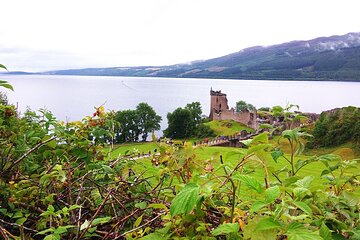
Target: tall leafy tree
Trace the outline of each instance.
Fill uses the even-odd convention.
[[[136,110],[124,110],[122,111],[118,111],[115,115],[115,120],[120,123],[120,127],[117,129],[116,133],[116,137],[117,142],[121,142],[138,141],[139,139],[140,132],[139,125],[139,117]]]
[[[168,128],[164,132],[165,137],[181,138],[185,138],[196,135],[198,126],[201,124],[202,119],[201,114],[202,116],[202,111],[200,102],[193,102],[186,105],[185,108],[178,108],[172,113],[168,113],[167,117],[168,121]]]
[[[197,124],[201,123],[202,117],[201,118],[202,112],[202,110],[200,102],[193,102],[186,105],[185,108],[186,109],[190,111],[192,115],[192,117],[196,124]]]
[[[146,103],[141,103],[137,105],[136,110],[138,117],[138,125],[140,132],[143,141],[146,141],[147,138],[149,133],[156,130],[160,130],[160,123],[162,119],[161,116],[157,115],[153,108]]]
[[[174,112],[170,113],[167,114],[168,124],[168,128],[164,131],[164,135],[167,137],[178,138],[183,138],[190,137],[194,132],[196,128],[196,124],[193,118],[192,114],[190,110],[181,108],[177,108]]]

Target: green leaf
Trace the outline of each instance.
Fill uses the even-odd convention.
[[[90,194],[92,199],[98,207],[102,202],[102,198],[101,195],[99,191],[99,189],[94,189],[90,192],[92,193]]]
[[[304,177],[304,178],[297,181],[296,182],[295,184],[296,186],[308,189],[310,186],[310,185],[314,179],[314,176],[308,176]]]
[[[267,144],[268,142],[268,132],[264,132],[258,135],[253,138],[253,143],[262,143]]]
[[[74,228],[76,226],[70,225],[66,225],[68,226],[59,226],[54,232],[54,234],[56,234],[60,235],[67,232],[68,230],[66,229],[70,228]]]
[[[178,193],[173,200],[171,204],[170,211],[171,216],[182,214],[187,214],[195,207],[200,190],[200,188],[197,184],[193,183],[190,183],[185,186],[183,190]]]
[[[237,177],[240,181],[244,183],[247,187],[256,191],[259,193],[261,193],[263,191],[262,186],[256,179],[250,176],[246,175],[241,175]]]
[[[147,206],[147,202],[138,202],[140,203],[136,203],[135,206],[136,207],[141,209],[145,209]]]
[[[225,223],[220,225],[215,229],[211,231],[212,235],[216,236],[224,234],[237,233],[239,232],[240,227],[238,223]]]
[[[23,225],[23,223],[28,219],[25,217],[21,217],[23,218],[20,218],[16,220],[16,224]]]
[[[91,223],[87,220],[86,219],[82,225],[81,224],[80,231],[81,231],[87,228],[90,224]]]
[[[49,142],[45,145],[53,149],[55,149],[57,145],[55,140],[53,140]]]
[[[283,156],[284,152],[283,151],[279,149],[279,150],[272,151],[271,154],[272,157],[275,162],[277,162],[277,159],[282,156]]]
[[[3,87],[11,90],[14,91],[13,87],[11,87],[13,86],[7,83],[0,83],[0,87],[1,85]]]
[[[109,222],[111,219],[111,217],[103,217],[101,218],[97,218],[93,220],[92,225],[93,226],[95,226],[99,224],[103,224]]]
[[[133,225],[134,228],[138,227],[142,221],[143,215],[145,214],[143,214],[137,218]]]
[[[316,240],[320,240],[322,239],[318,234],[317,232],[312,232],[308,231],[304,225],[300,223],[296,222],[294,222],[289,225],[286,233],[288,237],[288,240],[312,240],[312,239]]]
[[[255,230],[256,231],[261,231],[273,229],[277,229],[281,227],[280,223],[279,223],[275,220],[272,218],[268,217],[268,218],[261,219],[257,224]]]
[[[251,213],[256,212],[262,208],[268,205],[267,203],[260,201],[258,201],[254,203],[251,205],[250,211]]]
[[[60,240],[61,239],[60,235],[56,234],[50,234],[52,235],[48,235],[42,240]]]
[[[152,204],[148,205],[148,208],[163,209],[165,209],[166,211],[167,208],[165,204]]]
[[[359,196],[355,194],[350,192],[345,191],[341,194],[343,195],[345,200],[347,201],[348,205],[353,207],[357,206],[360,202],[360,198]]]
[[[0,64],[0,68],[2,68],[6,70],[8,69],[4,66],[5,65]]]
[[[37,233],[35,234],[37,235],[41,235],[45,234],[49,232],[54,232],[55,229],[52,227],[53,228],[49,228],[44,230]]]
[[[304,202],[296,201],[293,202],[295,206],[301,209],[302,211],[310,216],[312,215],[312,211],[310,207]]]
[[[156,232],[149,234],[139,239],[142,240],[161,240],[168,239],[166,238],[161,234],[157,232]]]
[[[323,222],[320,229],[319,233],[321,237],[325,240],[332,240],[332,234],[330,230],[326,225],[327,224],[323,224],[325,223]]]
[[[306,195],[312,196],[310,195],[312,195],[310,190],[306,188],[301,187],[297,187],[293,189],[293,194],[294,192],[295,196],[300,198],[305,196]]]
[[[279,186],[272,186],[274,187],[269,187],[271,188],[266,189],[265,194],[266,203],[271,203],[275,201],[279,196],[281,192],[280,193],[280,189]]]
[[[322,240],[324,239],[315,232],[307,232],[303,231],[299,232],[292,231],[287,233],[288,237],[288,240]]]

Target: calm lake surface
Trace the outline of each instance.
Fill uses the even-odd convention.
[[[49,110],[60,120],[69,121],[80,120],[84,117],[93,113],[96,106],[104,105],[106,109],[115,110],[134,109],[139,102],[146,102],[152,106],[157,113],[163,117],[162,129],[166,129],[166,114],[173,111],[178,107],[183,107],[188,103],[198,101],[202,104],[203,114],[208,115],[210,106],[210,88],[226,93],[229,101],[229,106],[235,106],[237,101],[242,100],[252,104],[258,108],[266,106],[270,107],[276,105],[284,106],[288,103],[300,105],[300,110],[306,112],[314,112],[319,113],[325,110],[351,105],[360,107],[360,82],[319,82],[297,81],[267,81],[243,80],[195,79],[149,78],[127,77],[79,76],[31,75],[1,75],[0,79],[6,80],[14,86],[15,92],[8,91],[8,97],[11,103],[17,103],[22,113],[28,106],[33,110],[44,108]]]

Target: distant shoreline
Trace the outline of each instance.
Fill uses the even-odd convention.
[[[320,78],[319,79],[315,79],[311,78],[312,79],[302,78],[281,78],[283,79],[277,78],[229,78],[231,77],[226,78],[210,77],[212,76],[202,77],[188,77],[166,76],[158,76],[154,77],[150,76],[139,76],[117,75],[101,75],[79,74],[61,74],[45,73],[41,73],[19,72],[2,72],[4,73],[0,73],[0,75],[33,75],[56,76],[90,76],[97,77],[95,76],[104,77],[118,77],[141,78],[151,78],[184,79],[204,79],[227,80],[232,80],[239,81],[243,80],[254,81],[295,81],[302,82],[300,81],[313,82],[360,82],[360,78],[359,80],[345,79],[347,80],[340,80],[336,79],[332,80]]]

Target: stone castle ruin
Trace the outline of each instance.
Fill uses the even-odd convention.
[[[234,108],[229,109],[228,102],[226,95],[220,91],[213,91],[211,88],[210,93],[211,99],[210,108],[210,112],[209,119],[212,120],[233,120],[242,123],[251,128],[256,129],[258,128],[257,118],[257,114],[256,110],[253,111],[245,110],[241,112],[236,112]]]

